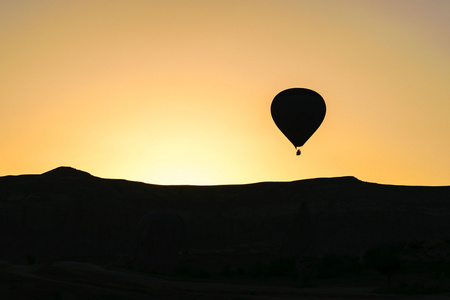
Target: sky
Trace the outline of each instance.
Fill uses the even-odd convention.
[[[39,174],[60,166],[70,166],[104,178],[119,178],[156,184],[222,185],[272,181],[286,181],[322,177],[354,176],[363,181],[403,185],[450,185],[450,0],[258,0],[221,1],[209,0],[179,1],[151,0],[1,0],[0,5],[0,175]],[[285,89],[295,87],[309,88],[319,93],[327,104],[327,113],[321,126],[302,148],[302,156],[296,156],[294,147],[277,128],[270,115],[270,106],[274,96]]]

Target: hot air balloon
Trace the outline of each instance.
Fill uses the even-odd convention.
[[[321,124],[325,116],[326,110],[326,106],[322,97],[316,92],[312,90],[303,88],[291,88],[278,93],[274,98],[271,105],[271,114],[275,123],[280,130],[294,146],[297,150],[297,155],[301,155],[299,147],[303,146],[307,140],[311,137]]]

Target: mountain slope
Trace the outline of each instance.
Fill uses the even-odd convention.
[[[163,211],[177,215],[184,221],[186,234],[183,253],[199,260],[214,261],[215,254],[239,259],[250,255],[256,259],[260,257],[294,256],[303,255],[323,255],[329,253],[346,253],[359,255],[371,247],[385,242],[450,239],[450,186],[440,187],[424,187],[384,185],[362,182],[353,177],[309,179],[291,182],[269,182],[241,185],[209,186],[163,186],[120,180],[99,178],[65,166],[42,174],[0,177],[0,259],[23,261],[31,255],[43,261],[65,258],[83,258],[88,260],[94,257],[108,259],[133,255],[140,238],[137,234],[140,220],[149,213]]]

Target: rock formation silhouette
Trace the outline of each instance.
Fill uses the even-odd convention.
[[[28,257],[35,257],[37,262],[42,262],[68,259],[85,261],[125,259],[132,260],[134,255],[138,265],[153,265],[152,261],[136,254],[136,235],[142,243],[141,253],[162,253],[163,249],[168,249],[167,258],[160,259],[170,265],[175,263],[181,237],[176,220],[182,219],[185,225],[185,249],[187,261],[222,270],[224,262],[230,266],[250,266],[258,260],[269,260],[274,257],[297,256],[309,253],[321,256],[331,253],[361,255],[367,250],[384,243],[402,241],[408,242],[415,241],[445,240],[450,238],[450,187],[393,186],[362,182],[352,177],[310,179],[291,182],[270,182],[242,185],[212,186],[163,186],[120,180],[99,178],[71,168],[59,168],[40,175],[0,176],[0,260],[26,263]],[[166,220],[144,217],[150,212],[167,212]],[[140,219],[153,225],[144,226],[138,231]],[[153,250],[151,241],[161,241]],[[169,237],[164,247],[164,235]]]
[[[134,264],[136,268],[148,271],[167,272],[171,272],[178,264],[181,251],[185,241],[186,230],[184,222],[179,215],[169,212],[154,212],[146,215],[141,219],[137,233],[137,242],[134,257]]]

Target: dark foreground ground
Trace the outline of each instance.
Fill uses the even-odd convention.
[[[86,172],[67,167],[61,167],[42,174],[0,177],[0,300],[9,299],[73,300],[82,299],[300,299],[450,299],[450,187],[393,186],[363,182],[353,177],[321,178],[288,182],[270,182],[241,185],[217,186],[161,186],[122,180],[97,178]]]
[[[285,281],[265,279],[192,279],[148,274],[121,269],[108,268],[92,264],[66,261],[62,261],[49,264],[21,265],[11,264],[6,262],[0,263],[0,299],[53,299],[58,300],[93,299],[156,299],[261,299],[265,300],[274,299],[418,299],[450,299],[450,293],[444,293],[433,295],[397,295],[390,293],[380,293],[379,287],[383,285],[384,277],[373,274],[367,274],[358,277],[317,282],[314,287],[302,287],[291,281]]]

